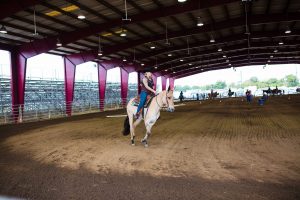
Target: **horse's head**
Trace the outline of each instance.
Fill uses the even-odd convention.
[[[170,86],[166,92],[165,97],[164,99],[163,97],[163,104],[166,105],[168,113],[169,112],[174,112],[175,110],[174,103],[173,90],[170,89]]]

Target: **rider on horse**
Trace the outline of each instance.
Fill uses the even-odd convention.
[[[156,91],[152,88],[154,87],[154,83],[152,77],[152,72],[151,74],[150,70],[146,70],[144,74],[144,78],[142,80],[141,84],[140,103],[139,103],[135,117],[138,119],[141,111],[145,104],[147,99],[147,96],[152,94],[156,94]]]

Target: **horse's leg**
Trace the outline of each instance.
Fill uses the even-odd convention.
[[[141,142],[143,143],[145,147],[148,147],[148,138],[151,134],[151,129],[154,124],[155,123],[151,123],[150,125],[150,123],[146,125],[146,133],[144,137]]]
[[[142,121],[142,117],[139,117],[133,124],[133,128],[135,129],[140,123]]]
[[[133,114],[130,114],[128,115],[129,119],[130,127],[131,139],[131,143],[134,147],[135,143],[134,141],[135,137],[135,133],[134,130],[135,126],[134,128],[133,118]]]

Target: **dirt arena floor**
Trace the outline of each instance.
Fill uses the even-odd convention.
[[[133,147],[130,143],[130,138],[121,135],[124,118],[106,118],[107,115],[125,114],[124,110],[99,113],[41,122],[15,125],[0,126],[0,196],[13,198],[28,199],[139,199],[147,200],[170,199],[201,199],[206,200],[213,199],[242,200],[247,199],[254,200],[300,199],[300,95],[292,95],[289,101],[288,96],[278,97],[271,97],[265,106],[259,106],[256,99],[251,105],[240,99],[230,99],[200,102],[187,102],[177,107],[174,113],[163,112],[160,119],[154,127],[149,142],[149,148],[144,148],[138,141],[144,136],[145,130],[141,125],[137,131],[137,145]]]

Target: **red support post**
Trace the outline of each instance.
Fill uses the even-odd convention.
[[[105,102],[105,97],[106,83],[107,71],[104,67],[99,64],[98,65],[98,81],[99,93],[99,97],[100,111],[103,111],[104,110]]]
[[[128,87],[128,79],[129,73],[121,67],[120,66],[121,82],[121,92],[122,106],[124,106],[125,107],[127,103],[127,99]]]
[[[171,90],[174,90],[174,85],[175,79],[173,78],[169,78],[169,86]]]
[[[157,77],[154,75],[152,75],[154,86],[153,85],[154,90],[156,90],[157,82]]]
[[[162,87],[162,91],[166,90],[166,83],[167,81],[166,77],[162,76],[161,77]]]
[[[142,73],[138,72],[137,72],[138,86],[138,94],[142,93],[141,92],[141,84],[143,77]]]
[[[23,56],[20,54],[16,52],[11,52],[11,82],[12,102],[12,112],[15,123],[18,119],[20,114],[23,114],[18,112],[21,110],[21,112],[23,112],[24,106],[25,84],[26,72],[27,59]],[[19,106],[21,106],[21,109],[19,110]]]
[[[72,105],[74,94],[74,89],[75,75],[76,65],[74,64],[68,59],[64,57],[64,62],[65,80],[65,90],[66,112],[67,116],[71,116],[72,112]]]

